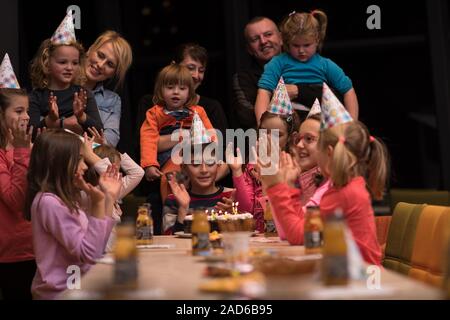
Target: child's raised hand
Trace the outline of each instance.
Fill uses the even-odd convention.
[[[46,125],[49,127],[56,127],[60,124],[57,123],[59,119],[59,109],[57,103],[57,98],[58,97],[54,96],[53,92],[50,92],[48,103],[49,112],[46,118]]]
[[[18,121],[14,121],[11,128],[10,129],[11,143],[14,148],[30,148],[32,144],[31,142],[33,129],[32,125],[28,130],[25,123],[21,123]]]
[[[94,139],[95,142],[103,145],[107,144],[107,143],[106,139],[104,135],[104,131],[102,128],[99,133],[98,131],[95,127],[91,127],[87,129],[89,130],[88,131]]]
[[[145,170],[145,176],[148,181],[152,181],[160,178],[163,174],[157,167],[153,166],[149,167],[148,166]]]
[[[180,208],[187,210],[189,207],[190,202],[190,198],[189,194],[186,189],[185,185],[181,183],[181,184],[176,181],[176,177],[173,175],[171,175],[168,180],[168,182],[174,195],[177,202]]]
[[[86,115],[84,111],[85,111],[87,103],[87,91],[81,88],[79,92],[74,93],[73,106],[73,112],[79,122],[83,123],[86,119]]]
[[[300,166],[299,165],[295,158],[293,158],[290,154],[283,151],[281,154],[281,156],[279,168],[279,172],[278,174],[283,177],[284,182],[285,182],[292,187],[295,187],[295,182],[298,178],[301,172]]]
[[[82,174],[80,173],[76,173],[75,175],[74,182],[75,186],[79,189],[83,191],[90,197],[91,201],[92,204],[96,204],[102,201],[104,201],[105,197],[105,195],[103,191],[98,188],[95,187],[85,181]]]
[[[233,149],[233,145],[231,142],[227,145],[226,152],[226,161],[231,170],[233,174],[233,176],[238,176],[242,175],[242,166],[243,162],[241,153],[239,148],[236,149],[237,156],[235,158]]]
[[[284,176],[279,174],[279,163],[273,163],[270,161],[262,161],[262,159],[258,157],[256,150],[253,146],[252,148],[252,152],[255,159],[256,163],[255,169],[259,176],[264,192],[268,188],[279,183],[284,182]]]
[[[116,165],[109,165],[106,171],[100,174],[99,181],[99,185],[102,191],[104,192],[105,196],[109,197],[115,201],[117,201],[119,197],[122,186],[121,174],[115,166]]]

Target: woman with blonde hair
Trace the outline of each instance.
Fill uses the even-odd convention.
[[[106,80],[116,80],[116,85],[114,89],[119,88],[124,82],[126,73],[132,62],[132,51],[128,42],[118,33],[114,31],[106,31],[98,37],[88,50],[87,55],[87,61],[84,68],[86,79],[86,87],[92,91],[95,97],[104,129],[103,135],[107,143],[115,147],[119,143],[120,135],[121,100],[118,94],[103,87]]]

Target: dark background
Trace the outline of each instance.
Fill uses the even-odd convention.
[[[42,40],[50,37],[63,18],[67,7],[74,4],[81,8],[81,30],[76,30],[77,37],[87,48],[102,31],[109,29],[120,31],[133,47],[134,63],[128,74],[126,84],[121,92],[123,104],[120,151],[136,156],[136,121],[137,105],[141,96],[151,92],[156,73],[169,62],[174,48],[182,42],[195,41],[209,50],[210,59],[204,83],[199,89],[199,93],[218,99],[222,104],[232,124],[230,108],[230,89],[231,77],[236,70],[249,62],[242,33],[243,27],[253,16],[264,15],[279,23],[283,16],[294,10],[303,11],[319,8],[324,10],[329,17],[327,35],[322,55],[336,61],[352,80],[360,103],[360,120],[367,124],[372,134],[383,138],[389,148],[392,159],[391,187],[450,189],[450,142],[449,53],[448,46],[448,9],[446,1],[416,1],[411,4],[398,1],[311,1],[269,0],[265,1],[247,0],[170,0],[158,1],[142,0],[50,1],[0,0],[0,55],[9,52],[22,86],[29,88],[28,65]],[[381,30],[369,30],[365,24],[370,15],[365,11],[372,3],[381,7]]]

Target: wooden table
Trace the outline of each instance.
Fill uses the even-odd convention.
[[[206,265],[203,257],[192,257],[191,252],[191,240],[169,236],[155,236],[153,244],[170,244],[176,246],[169,249],[143,249],[139,250],[138,270],[139,274],[138,282],[139,288],[131,294],[121,296],[117,298],[128,299],[156,299],[179,300],[204,300],[234,298],[223,294],[217,294],[201,292],[198,288],[201,283],[210,280],[203,275]],[[366,280],[352,281],[348,287],[326,288],[322,286],[319,277],[305,276],[300,279],[290,281],[289,287],[296,287],[295,294],[290,298],[309,299],[439,299],[443,296],[438,289],[385,269],[381,269],[381,290],[367,290]],[[61,299],[104,299],[103,290],[111,286],[113,278],[114,265],[110,264],[98,263],[81,279],[81,290],[67,290],[61,295]],[[264,241],[262,237],[253,238],[249,246],[276,250],[284,255],[293,256],[304,256],[304,248],[300,246],[291,246],[285,241],[280,241],[276,238],[269,238],[269,240],[278,241],[273,243],[261,243],[253,241]],[[263,299],[270,299],[287,298],[269,295],[263,295]]]

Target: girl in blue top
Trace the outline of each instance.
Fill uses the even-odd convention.
[[[292,12],[281,24],[280,29],[282,34],[283,44],[285,52],[275,57],[266,65],[258,84],[259,88],[255,105],[255,113],[258,124],[262,115],[269,105],[272,93],[275,89],[280,78],[282,76],[286,84],[319,84],[321,88],[323,81],[343,95],[344,105],[354,119],[358,119],[358,101],[350,79],[345,74],[341,68],[329,59],[321,56],[318,52],[322,47],[326,32],[327,22],[327,16],[323,11],[315,10],[310,13],[300,13]],[[302,92],[297,93],[301,96]]]

